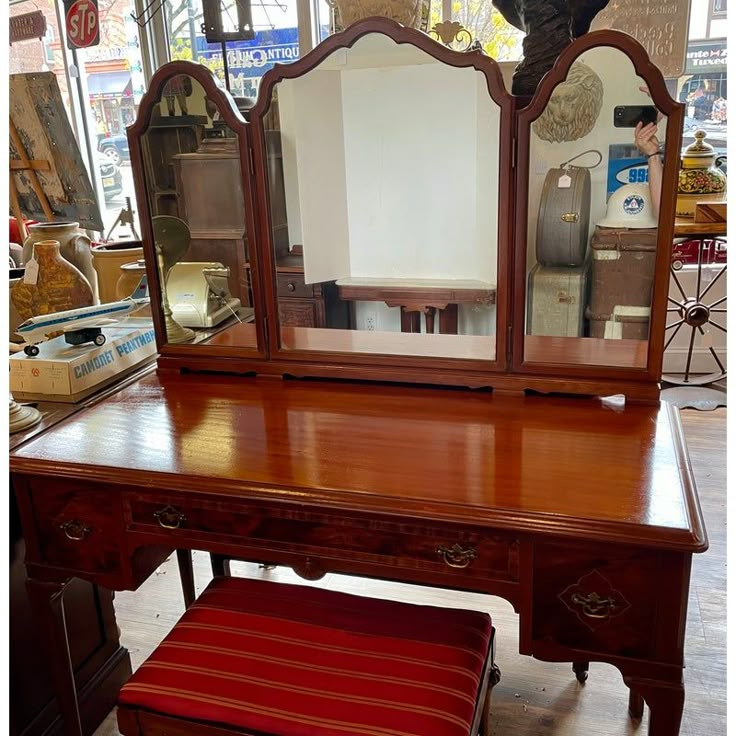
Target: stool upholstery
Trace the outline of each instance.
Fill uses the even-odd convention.
[[[350,595],[311,587],[240,578],[215,578],[145,663],[138,669],[120,692],[118,717],[121,734],[128,736],[151,733],[191,733],[180,727],[167,731],[160,726],[146,730],[145,723],[156,723],[151,713],[199,725],[192,733],[209,733],[201,725],[210,724],[214,733],[268,734],[274,736],[470,736],[487,683],[484,679],[492,663],[492,630],[490,617],[482,612],[414,605]]]

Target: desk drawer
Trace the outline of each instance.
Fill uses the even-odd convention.
[[[304,274],[294,273],[277,273],[276,277],[277,283],[277,293],[279,297],[309,298],[313,298],[316,294],[313,286],[305,283]]]
[[[123,546],[122,510],[119,492],[96,486],[68,481],[38,482],[33,481],[31,485],[30,497],[32,502],[39,548],[42,563],[66,569],[101,573],[118,573],[122,567],[121,550]]]
[[[324,560],[327,569],[343,570],[334,560],[421,570],[441,576],[448,575],[454,578],[483,579],[514,582],[518,581],[518,542],[513,538],[488,534],[484,529],[464,530],[462,537],[449,526],[424,526],[377,519],[369,521],[346,514],[323,514],[317,511],[292,510],[281,507],[269,508],[255,505],[247,508],[192,498],[171,497],[154,502],[141,495],[131,495],[126,501],[126,514],[132,531],[154,531],[171,535],[173,545],[177,536],[185,536],[194,542],[220,542],[246,547],[243,556],[254,560],[280,562],[279,553],[306,555]]]
[[[629,657],[647,657],[653,654],[656,637],[656,617],[663,593],[657,585],[663,576],[658,555],[644,552],[621,553],[604,548],[576,551],[575,546],[536,545],[534,556],[533,634],[535,640],[546,640],[571,647]]]

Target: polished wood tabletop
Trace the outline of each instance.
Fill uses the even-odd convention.
[[[495,396],[486,392],[311,381],[285,381],[281,379],[151,375],[24,445],[11,455],[11,471],[197,491],[238,494],[319,504],[442,520],[471,520],[475,523],[603,541],[640,541],[642,545],[692,551],[706,549],[705,535],[676,411],[667,405],[618,405],[591,399],[530,396],[524,398]]]

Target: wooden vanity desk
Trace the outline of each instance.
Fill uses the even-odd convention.
[[[388,19],[371,18],[330,37],[293,64],[277,65],[264,76],[247,124],[206,67],[175,61],[154,73],[129,137],[159,355],[158,371],[19,447],[10,459],[28,549],[27,566],[69,735],[80,733],[66,639],[54,616],[66,581],[75,576],[115,590],[135,590],[173,549],[191,549],[288,566],[310,580],[335,572],[497,595],[511,602],[520,617],[520,653],[546,660],[574,663],[579,674],[590,660],[611,663],[621,671],[636,715],[649,704],[649,736],[678,736],[684,700],[684,641],[691,557],[708,546],[677,411],[659,402],[683,106],[670,98],[662,75],[633,37],[610,30],[585,34],[562,52],[529,104],[508,94],[497,63],[480,52],[459,53]],[[581,319],[576,332],[533,332],[527,321],[538,292],[527,288],[528,275],[545,260],[536,225],[548,166],[575,160],[582,147],[629,143],[633,132],[613,125],[613,104],[654,104],[663,115],[658,134],[665,146],[654,272],[640,305],[615,288],[608,336],[591,339]],[[186,341],[164,309],[163,274],[154,246],[155,180],[145,168],[143,152],[165,107],[167,85],[180,75],[190,78],[190,106],[225,124],[239,154],[247,253],[227,262],[246,263],[255,321],[226,320]],[[560,142],[550,133],[561,104],[553,95],[580,58],[601,94],[592,129]],[[605,164],[591,174],[588,220],[593,230],[607,212]],[[550,303],[566,318],[584,315],[586,294],[558,289]],[[647,339],[625,339],[617,316],[632,313],[650,315]],[[439,330],[419,331],[419,314],[439,311]],[[339,292],[343,320],[331,317],[330,296]],[[174,259],[181,242],[158,242]],[[624,393],[626,404],[590,398]],[[565,211],[562,222],[575,222],[578,214]],[[647,205],[641,191],[629,203]]]
[[[10,464],[28,544],[27,564],[38,606],[45,595],[52,602],[70,577],[79,577],[116,590],[136,589],[173,548],[191,548],[291,566],[311,580],[333,571],[487,593],[508,599],[520,616],[520,652],[551,661],[606,661],[620,668],[626,683],[645,698],[651,710],[650,736],[677,736],[684,696],[682,680],[683,650],[691,555],[707,549],[706,537],[676,411],[666,405],[608,406],[594,399],[510,398],[466,391],[374,385],[212,377],[151,375],[23,445],[11,455]],[[45,629],[69,734],[76,734],[73,694],[65,680],[65,641],[58,630]]]

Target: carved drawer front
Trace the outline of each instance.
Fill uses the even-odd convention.
[[[278,305],[279,321],[281,326],[286,327],[316,327],[321,326],[317,310],[317,304],[313,301],[309,301],[301,299],[281,300]]]
[[[126,502],[129,527],[133,531],[159,531],[175,536],[186,534],[187,538],[241,544],[249,549],[263,550],[262,555],[250,558],[278,562],[278,552],[313,556],[324,560],[325,572],[330,570],[330,561],[341,560],[424,571],[433,576],[447,576],[461,581],[483,579],[514,582],[518,581],[518,544],[515,539],[492,535],[480,529],[475,533],[465,533],[462,538],[450,528],[417,526],[390,520],[367,520],[345,515],[326,515],[314,512],[275,507],[271,509],[254,505],[250,508],[185,497],[169,497],[155,502],[141,495],[132,494]]]
[[[31,499],[33,506],[41,556],[40,562],[53,566],[74,570],[104,573],[118,572],[121,568],[121,548],[123,544],[123,523],[119,492],[97,486],[69,481],[47,481],[42,483],[34,481],[31,486]]]
[[[610,553],[603,548],[576,553],[575,546],[564,547],[544,544],[536,546],[534,556],[533,635],[534,640],[548,640],[562,645],[631,657],[644,657],[652,655],[654,648],[657,610],[662,595],[658,583],[662,577],[659,556],[655,553],[636,553],[624,554]]]
[[[276,277],[277,281],[277,293],[279,297],[312,298],[316,295],[313,286],[305,284],[304,275],[297,273],[278,273]]]

